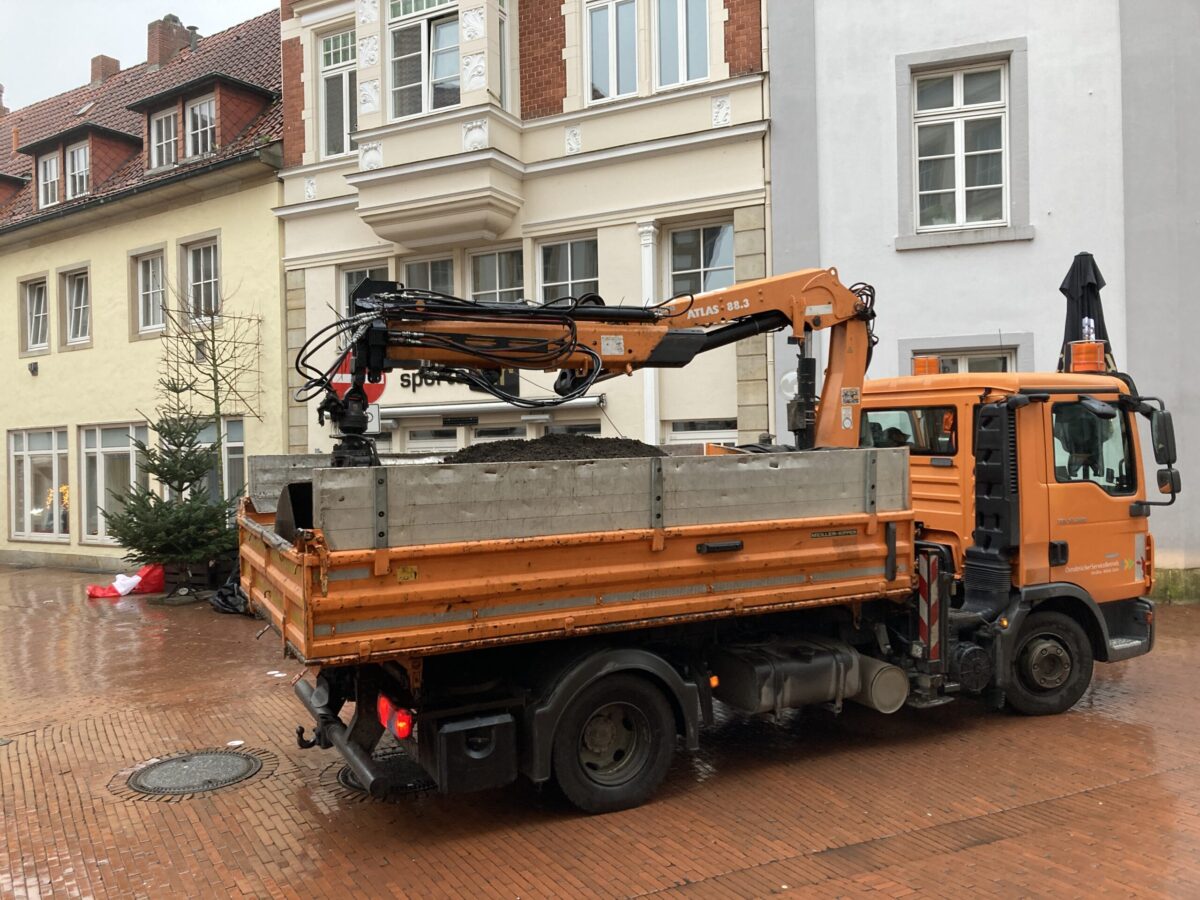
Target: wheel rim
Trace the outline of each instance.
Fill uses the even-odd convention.
[[[636,775],[646,763],[650,754],[650,731],[648,719],[642,711],[635,706],[622,702],[612,702],[597,708],[582,726],[578,746],[578,759],[583,772],[595,783],[606,786],[613,786],[627,782]]]
[[[1069,649],[1056,636],[1047,634],[1033,636],[1025,645],[1021,655],[1021,677],[1029,687],[1036,691],[1047,692],[1057,690],[1067,683],[1073,670],[1073,662]]]

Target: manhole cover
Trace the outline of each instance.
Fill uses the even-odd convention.
[[[213,791],[242,781],[256,774],[262,767],[261,759],[248,753],[226,750],[204,750],[166,759],[152,763],[137,770],[126,780],[129,787],[144,794],[163,795],[177,795]]]
[[[429,777],[421,765],[403,750],[396,749],[377,754],[375,759],[393,786],[381,799],[389,799],[426,792],[436,788],[436,784]],[[365,795],[365,790],[349,766],[342,766],[337,773],[337,781],[343,787],[356,794]]]

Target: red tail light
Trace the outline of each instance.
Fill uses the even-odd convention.
[[[394,703],[385,695],[380,693],[377,700],[377,712],[379,723],[398,739],[403,740],[412,736],[413,719],[412,711],[401,708]]]

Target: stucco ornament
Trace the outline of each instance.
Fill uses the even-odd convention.
[[[370,35],[359,39],[358,44],[358,53],[359,67],[364,68],[376,65],[379,59],[379,40],[377,35]]]
[[[359,158],[360,170],[365,171],[377,169],[383,165],[383,159],[382,146],[381,142],[367,142],[359,145]]]
[[[566,154],[571,155],[578,153],[582,150],[582,134],[580,125],[571,125],[565,127],[565,150]]]
[[[485,36],[486,25],[485,12],[483,8],[474,8],[462,11],[460,19],[462,31],[462,39],[464,43],[481,39]]]
[[[311,177],[305,178],[304,187],[304,197],[306,201],[310,201],[315,200],[317,195],[316,182],[315,178]]]
[[[358,105],[360,114],[373,113],[378,112],[380,107],[380,83],[377,79],[360,82],[358,86]]]
[[[462,142],[464,151],[474,151],[483,149],[488,146],[488,120],[476,120],[463,124],[462,129]]]
[[[379,17],[379,4],[378,0],[359,0],[358,5],[358,22],[361,24],[372,24],[377,22]]]
[[[712,125],[715,127],[729,126],[732,120],[731,99],[729,95],[721,95],[719,96],[714,96],[711,101],[712,119]]]
[[[462,70],[463,90],[467,92],[481,90],[486,87],[486,70],[485,57],[483,53],[464,55],[462,62]]]

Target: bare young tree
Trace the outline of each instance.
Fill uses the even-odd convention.
[[[159,391],[164,401],[197,417],[211,420],[215,426],[218,451],[224,441],[222,417],[232,415],[261,419],[260,407],[262,388],[260,362],[262,318],[258,314],[234,313],[227,302],[233,295],[217,295],[202,299],[175,296],[174,303],[164,303],[164,323]],[[223,501],[226,492],[224,468],[217,463],[217,497]]]

